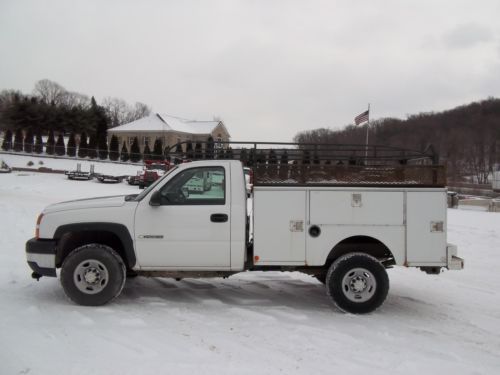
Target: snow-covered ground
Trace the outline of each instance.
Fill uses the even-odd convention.
[[[15,172],[0,175],[0,374],[262,374],[471,374],[498,374],[500,370],[500,213],[457,210],[449,210],[449,241],[458,244],[460,256],[466,259],[466,270],[444,272],[438,276],[430,276],[414,269],[395,268],[389,271],[391,287],[386,303],[374,313],[363,316],[344,314],[334,308],[325,294],[324,286],[311,277],[297,273],[245,273],[225,279],[187,279],[180,281],[158,278],[137,278],[128,280],[123,293],[110,304],[99,308],[78,306],[66,299],[58,280],[54,278],[31,279],[24,253],[24,243],[33,236],[36,217],[43,207],[53,202],[97,195],[130,194],[140,190],[124,183],[108,185],[90,181],[69,181],[62,175]]]
[[[24,168],[30,168],[37,169],[41,167],[50,168],[56,170],[76,170],[77,164],[81,164],[81,170],[86,172],[90,171],[90,166],[94,165],[95,173],[117,175],[135,175],[137,171],[143,167],[139,164],[128,164],[108,161],[104,162],[97,160],[83,160],[67,158],[49,157],[44,157],[28,155],[21,155],[0,153],[0,160],[4,160],[7,165],[11,167]],[[27,165],[31,161],[33,165]]]

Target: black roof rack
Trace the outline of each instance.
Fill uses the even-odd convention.
[[[274,142],[219,142],[215,141],[195,142],[186,141],[175,144],[167,150],[167,154],[176,163],[186,160],[227,159],[241,160],[244,165],[252,168],[254,173],[254,185],[259,186],[379,186],[394,187],[398,186],[427,187],[445,187],[446,181],[445,166],[438,165],[439,157],[431,145],[423,151],[409,150],[392,146],[347,144],[313,144]]]

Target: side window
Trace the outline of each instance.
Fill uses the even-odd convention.
[[[225,205],[225,173],[223,167],[199,167],[187,169],[181,172],[164,186],[160,190],[162,205]]]

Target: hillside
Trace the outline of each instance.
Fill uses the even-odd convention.
[[[441,157],[441,161],[447,166],[449,180],[460,181],[466,176],[473,176],[475,181],[479,183],[486,183],[489,175],[496,164],[500,163],[500,99],[490,98],[486,100],[465,105],[441,112],[428,112],[410,116],[404,120],[393,118],[384,118],[371,121],[370,128],[370,144],[376,144],[396,146],[412,149],[423,150],[428,144],[432,144]],[[366,125],[358,126],[350,125],[341,130],[333,130],[323,128],[300,132],[295,137],[295,141],[301,143],[317,142],[322,143],[337,143],[346,144],[351,143],[364,144],[366,135]]]

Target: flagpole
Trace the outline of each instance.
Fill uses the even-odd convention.
[[[368,119],[366,133],[366,137],[365,154],[365,162],[367,162],[368,154],[368,150],[369,134],[370,116],[370,103],[368,103]]]

